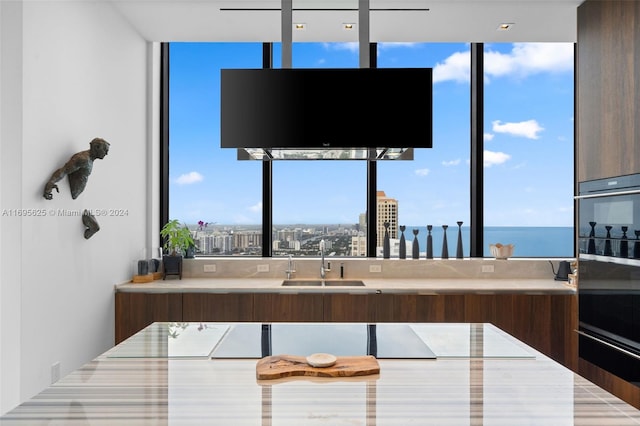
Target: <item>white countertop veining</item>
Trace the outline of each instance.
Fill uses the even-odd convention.
[[[575,289],[565,282],[539,278],[525,279],[506,278],[488,279],[462,278],[362,278],[365,286],[325,287],[314,286],[304,287],[282,287],[283,278],[183,278],[167,277],[166,281],[161,279],[148,283],[126,283],[115,286],[117,292],[174,293],[240,293],[273,292],[290,294],[301,293],[349,293],[356,294],[379,293],[443,294],[468,293],[485,294],[508,293],[541,294],[575,294]]]
[[[380,373],[356,377],[330,378],[302,376],[260,381],[256,377],[257,358],[266,355],[260,352],[256,358],[167,357],[172,323],[156,323],[63,378],[34,397],[0,417],[1,425],[74,424],[99,426],[232,424],[237,425],[472,425],[639,425],[640,417],[638,410],[490,324],[391,324],[387,326],[412,327],[436,355],[436,359],[379,359]],[[205,340],[206,352],[216,345],[217,337],[207,333],[210,326],[235,326],[227,323],[184,323],[195,330],[192,336],[184,329],[179,337],[187,337],[188,346],[199,338]],[[328,323],[308,324],[283,323],[277,326],[334,327]],[[260,350],[263,346],[259,338],[252,343]],[[116,354],[124,348],[128,354]]]

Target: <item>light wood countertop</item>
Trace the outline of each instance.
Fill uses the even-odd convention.
[[[441,294],[475,293],[480,294],[516,293],[529,294],[575,294],[575,289],[563,281],[556,281],[552,279],[518,279],[508,278],[486,279],[462,278],[424,278],[420,279],[406,278],[363,279],[364,287],[353,286],[347,287],[290,287],[282,286],[283,279],[269,278],[188,278],[178,279],[174,277],[167,277],[166,281],[161,279],[148,283],[124,283],[116,286],[116,291],[125,292],[166,293],[247,293],[251,292],[306,293],[353,293],[357,294],[378,293]]]

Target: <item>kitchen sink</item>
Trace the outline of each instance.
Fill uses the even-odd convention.
[[[360,280],[351,280],[339,279],[327,280],[302,279],[298,280],[284,280],[281,286],[325,286],[329,287],[342,286],[365,286],[364,282]]]

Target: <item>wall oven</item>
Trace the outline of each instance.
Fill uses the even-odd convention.
[[[640,387],[640,174],[636,174],[579,183],[578,207],[579,311],[579,352],[580,357]]]

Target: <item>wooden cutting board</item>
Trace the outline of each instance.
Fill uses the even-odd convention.
[[[307,362],[306,357],[290,355],[274,355],[265,357],[259,360],[256,365],[256,376],[258,380],[262,380],[275,379],[294,376],[335,377],[347,377],[377,374],[381,371],[377,360],[374,356],[338,356],[335,364],[328,367],[312,367]]]

